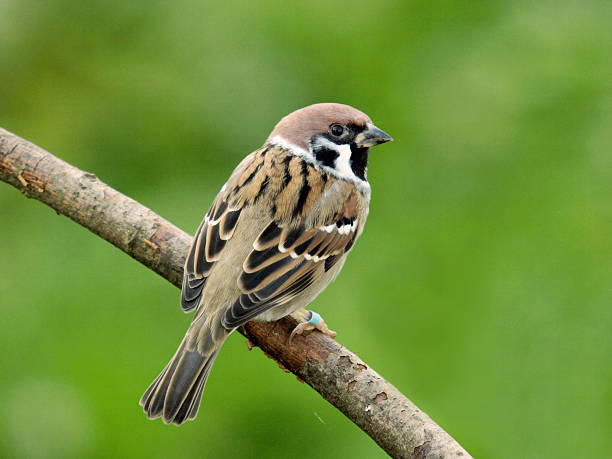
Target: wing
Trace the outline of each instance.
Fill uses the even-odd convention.
[[[232,238],[239,220],[242,209],[252,205],[255,199],[267,184],[265,177],[260,174],[268,149],[264,148],[254,152],[246,157],[236,168],[217,196],[197,231],[186,259],[182,288],[181,305],[185,312],[189,312],[199,305],[206,282],[216,261],[220,259],[223,250],[227,242]]]
[[[214,264],[220,258],[221,253],[227,242],[232,236],[236,227],[241,211],[241,207],[233,207],[229,205],[222,190],[216,198],[197,231],[186,260],[182,289],[181,306],[185,312],[191,311],[198,306],[207,279]]]
[[[227,309],[222,319],[223,326],[228,329],[236,328],[269,309],[289,302],[333,267],[342,256],[351,249],[357,236],[358,221],[356,215],[346,216],[343,210],[330,219],[325,225],[309,229],[301,225],[292,227],[288,225],[284,226],[277,221],[271,222],[259,235],[253,245],[253,250],[243,264],[243,271],[237,282],[242,293],[231,307]]]

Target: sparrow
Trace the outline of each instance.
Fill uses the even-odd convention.
[[[319,103],[297,110],[281,119],[261,148],[248,155],[236,168],[221,189],[196,232],[185,263],[180,306],[185,312],[196,311],[193,320],[174,356],[141,397],[140,403],[149,419],[161,417],[165,423],[181,424],[196,417],[205,385],[213,364],[224,342],[232,332],[249,321],[275,321],[307,305],[337,276],[357,238],[361,235],[368,215],[371,190],[367,177],[369,147],[393,140],[390,136],[375,126],[367,115],[351,106],[335,103]],[[317,313],[309,312],[310,319],[298,325],[291,335],[316,328],[334,337],[336,332],[331,332]]]

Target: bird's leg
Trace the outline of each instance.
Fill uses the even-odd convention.
[[[301,334],[307,331],[317,329],[331,338],[335,338],[336,332],[329,329],[325,322],[319,314],[313,311],[308,311],[304,309],[300,309],[293,314],[295,318],[302,321],[295,327],[290,336],[289,341],[290,343],[296,334]]]

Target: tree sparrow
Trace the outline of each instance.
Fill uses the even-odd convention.
[[[196,417],[206,381],[219,350],[230,333],[250,320],[267,321],[277,320],[309,304],[338,274],[355,241],[362,232],[368,214],[371,189],[366,177],[369,148],[393,139],[376,127],[367,115],[349,106],[335,103],[322,103],[305,107],[286,116],[278,123],[262,147],[249,155],[239,164],[218,194],[196,233],[185,263],[181,302],[184,312],[196,310],[194,318],[175,355],[143,395],[140,402],[149,418],[162,417],[164,422],[179,424]],[[317,328],[333,336],[317,313],[311,313],[310,321],[299,324],[294,333]]]

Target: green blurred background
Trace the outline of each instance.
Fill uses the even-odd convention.
[[[612,109],[612,2],[608,1],[259,2],[41,1],[1,0],[0,5],[0,125],[88,171],[192,233],[221,184],[244,155],[260,146],[276,122],[292,110],[315,102],[340,101],[360,108],[396,140],[372,152],[369,174],[373,192],[369,223],[339,278],[313,305],[339,334],[338,339],[398,387],[476,457],[606,457],[612,449],[611,231]],[[215,365],[198,419],[179,428],[146,420],[137,403],[140,395],[172,355],[191,318],[180,311],[178,290],[99,238],[37,202],[25,200],[16,190],[0,183],[0,406],[0,457],[40,457],[385,457],[376,444],[308,387],[282,371],[259,351],[247,352],[243,337],[231,336]]]

